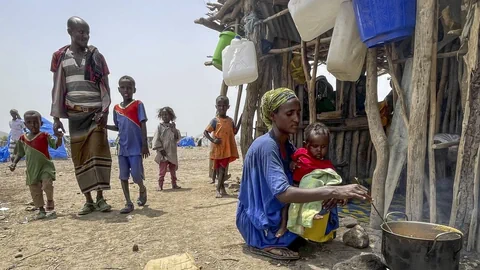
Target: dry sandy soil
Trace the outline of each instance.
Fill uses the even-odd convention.
[[[244,243],[235,226],[236,196],[216,200],[213,185],[209,185],[208,170],[208,148],[196,148],[179,150],[180,166],[178,173],[182,190],[172,191],[168,183],[164,192],[155,191],[158,169],[152,157],[145,161],[148,195],[148,206],[137,208],[129,215],[122,215],[118,212],[124,205],[122,190],[117,178],[118,168],[115,157],[112,173],[112,190],[106,193],[106,198],[113,207],[112,213],[95,213],[81,217],[75,215],[83,204],[83,197],[78,191],[71,161],[55,161],[58,177],[55,183],[56,218],[47,220],[37,221],[33,220],[34,212],[25,211],[30,200],[28,189],[25,185],[24,164],[19,164],[18,170],[12,173],[8,169],[6,164],[0,164],[0,207],[6,207],[11,209],[0,213],[0,269],[142,269],[149,260],[186,252],[190,253],[195,259],[196,265],[204,269],[330,269],[335,263],[360,253],[360,251],[344,246],[338,237],[334,242],[323,245],[310,244],[302,250],[305,258],[296,262],[285,263],[252,256],[244,252]],[[230,171],[233,182],[241,175],[241,161],[232,164]],[[138,187],[131,185],[132,198],[137,198]],[[371,239],[374,243],[378,242],[378,235],[372,234]],[[132,248],[135,243],[139,246],[139,252],[133,252]],[[379,245],[374,245],[375,252],[379,250]],[[21,258],[14,258],[21,253]]]

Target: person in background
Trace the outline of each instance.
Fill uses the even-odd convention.
[[[106,203],[102,191],[110,189],[111,156],[106,127],[110,103],[110,90],[108,81],[109,69],[103,56],[96,47],[88,45],[90,31],[89,24],[79,17],[71,17],[67,22],[67,31],[71,40],[70,44],[59,49],[52,56],[51,66],[54,82],[52,93],[52,102],[51,115],[54,119],[53,128],[55,132],[59,130],[66,132],[60,119],[64,118],[68,119],[71,145],[71,156],[74,164],[77,181],[81,191],[84,195],[86,202],[78,214],[85,215],[97,210],[101,212],[110,212],[111,206]],[[96,202],[94,202],[90,192],[97,191]]]
[[[212,142],[210,158],[213,162],[214,171],[212,175],[212,182],[215,182],[215,177],[217,178],[216,197],[221,198],[227,194],[224,184],[226,177],[226,170],[231,162],[235,161],[239,156],[235,139],[235,136],[238,132],[242,117],[241,115],[238,123],[234,123],[233,119],[227,116],[227,112],[230,107],[228,97],[224,96],[219,96],[216,100],[217,117],[211,120],[211,121],[204,132],[205,137]]]
[[[9,123],[10,129],[9,152],[11,161],[15,160],[14,152],[16,145],[16,144],[20,137],[25,131],[25,127],[24,122],[20,116],[19,112],[15,109],[11,109],[13,110],[10,110],[10,115],[12,116],[12,120]]]
[[[139,186],[139,196],[137,200],[138,206],[144,206],[147,201],[147,190],[144,184],[145,179],[144,174],[143,159],[150,156],[148,145],[146,124],[147,118],[144,105],[141,101],[133,99],[133,94],[136,93],[135,80],[129,76],[122,76],[119,80],[118,92],[123,96],[123,101],[119,104],[115,105],[113,114],[114,126],[107,125],[106,128],[113,131],[119,131],[119,138],[118,142],[119,148],[118,158],[119,166],[119,176],[126,202],[125,207],[119,211],[122,214],[128,214],[134,210],[134,206],[131,200],[128,181],[131,174],[133,182]]]
[[[42,125],[41,114],[35,111],[27,111],[24,115],[26,125],[30,132],[27,134],[21,135],[15,149],[15,158],[9,167],[12,172],[15,171],[17,164],[21,158],[26,157],[26,183],[29,187],[35,208],[39,208],[39,212],[35,218],[42,219],[46,217],[46,211],[54,211],[53,188],[53,182],[55,179],[55,168],[48,151],[48,147],[56,149],[61,146],[62,142],[63,133],[57,131],[54,135],[58,138],[55,139],[45,132],[39,132]],[[47,201],[46,208],[42,192],[46,192]]]
[[[159,165],[159,171],[158,190],[162,192],[165,177],[168,169],[170,172],[172,189],[180,189],[181,187],[177,185],[177,179],[176,172],[178,169],[178,165],[177,144],[181,137],[180,131],[177,129],[175,124],[176,116],[172,108],[168,107],[164,107],[158,110],[158,118],[162,120],[158,126],[153,138],[152,147],[156,152],[155,160]]]

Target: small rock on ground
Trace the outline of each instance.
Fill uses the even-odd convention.
[[[343,241],[345,245],[361,249],[365,248],[369,246],[369,238],[368,234],[364,228],[359,225],[357,225],[351,229],[344,234],[343,237]]]
[[[357,224],[358,226],[358,222],[355,218],[349,217],[345,217],[341,222],[345,227],[350,229],[351,228],[355,227]]]
[[[23,254],[19,253],[18,252],[15,256],[15,258],[19,258],[23,257]]]
[[[137,244],[134,244],[132,248],[133,252],[138,252],[139,250],[139,248]]]
[[[332,270],[354,270],[352,269],[359,270],[385,270],[387,269],[378,255],[371,253],[363,253],[353,257],[345,261],[338,263],[334,265]]]

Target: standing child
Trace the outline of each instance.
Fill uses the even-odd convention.
[[[321,123],[312,123],[305,130],[305,138],[304,147],[299,149],[293,154],[292,159],[293,181],[294,186],[298,187],[303,177],[317,169],[335,169],[330,160],[326,159],[328,153],[329,143],[329,132],[328,127]],[[287,230],[288,212],[289,204],[282,209],[282,219],[281,224],[276,236],[281,237]],[[322,218],[321,213],[315,215],[314,219],[318,219]]]
[[[230,107],[228,97],[224,96],[219,96],[216,100],[217,117],[213,119],[207,127],[204,133],[205,137],[213,143],[210,156],[210,159],[214,161],[213,168],[214,166],[214,172],[212,176],[212,182],[215,182],[215,175],[217,178],[216,197],[220,199],[223,195],[227,195],[224,184],[226,176],[226,169],[228,168],[228,164],[234,161],[239,157],[235,139],[235,136],[238,131],[242,116],[237,125],[233,120],[226,115],[227,112]]]
[[[42,219],[46,217],[46,211],[54,211],[53,188],[53,182],[55,179],[55,168],[48,151],[49,146],[55,149],[61,146],[62,142],[63,132],[55,131],[56,140],[47,133],[39,131],[42,125],[41,114],[35,111],[27,111],[24,115],[25,123],[30,132],[27,134],[21,135],[15,149],[15,158],[10,166],[10,170],[14,171],[19,160],[26,155],[26,183],[29,187],[35,208],[36,207],[40,210],[37,215],[37,219]],[[45,192],[47,197],[46,210],[45,207],[43,192]]]
[[[159,165],[159,172],[158,189],[159,191],[163,190],[163,183],[168,169],[170,171],[171,179],[172,189],[180,189],[181,187],[177,185],[177,179],[176,172],[178,168],[177,143],[181,137],[180,132],[176,127],[175,120],[176,120],[176,116],[172,108],[168,107],[164,107],[158,110],[158,118],[162,120],[155,133],[153,141],[153,149],[157,152],[155,160]]]
[[[136,91],[135,82],[133,78],[129,76],[122,76],[119,81],[119,85],[118,89],[123,98],[123,102],[119,104],[115,105],[113,116],[115,126],[108,125],[107,128],[114,131],[119,131],[119,141],[118,139],[119,151],[118,156],[121,185],[126,201],[125,207],[119,213],[126,214],[131,212],[135,209],[130,197],[129,186],[128,180],[131,174],[133,180],[139,187],[139,196],[137,200],[138,206],[144,206],[147,201],[147,191],[144,183],[144,171],[142,158],[146,158],[150,155],[148,146],[146,125],[147,119],[144,106],[141,101],[133,99],[133,95]]]
[[[11,128],[10,134],[9,147],[9,151],[11,162],[15,159],[14,155],[14,151],[16,146],[16,144],[20,137],[24,132],[25,128],[24,122],[21,118],[20,115],[17,110],[13,109],[9,111],[11,116],[12,116],[12,120],[9,122],[10,130]]]

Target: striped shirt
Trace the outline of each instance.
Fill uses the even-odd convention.
[[[83,58],[79,66],[76,62],[72,51],[68,49],[62,62],[62,67],[65,75],[66,89],[67,90],[66,97],[66,103],[67,107],[72,107],[76,105],[78,106],[92,108],[102,108],[101,91],[98,85],[94,82],[85,80],[86,54]]]

